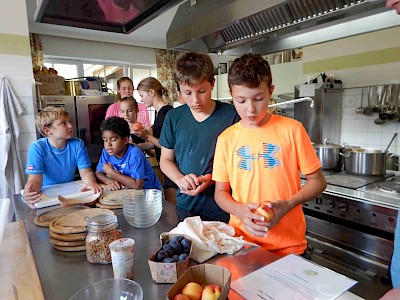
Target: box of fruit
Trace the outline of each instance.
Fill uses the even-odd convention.
[[[208,300],[208,299],[223,300],[227,299],[229,293],[231,280],[231,272],[224,267],[210,264],[200,264],[188,268],[175,284],[172,285],[167,294],[167,300],[181,300],[185,299]]]
[[[157,283],[175,283],[188,267],[190,252],[192,248],[192,240],[184,235],[161,233],[161,248],[156,251],[148,260],[149,266],[153,281]]]

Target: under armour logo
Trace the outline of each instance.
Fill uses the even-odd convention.
[[[281,165],[281,161],[274,156],[281,150],[279,146],[267,143],[263,143],[263,153],[251,153],[249,146],[243,146],[238,149],[235,153],[242,159],[238,163],[238,168],[245,170],[253,170],[252,162],[253,160],[262,159],[264,160],[264,168],[273,168]]]

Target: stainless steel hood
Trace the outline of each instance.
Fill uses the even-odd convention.
[[[326,28],[379,14],[388,10],[385,6],[385,0],[292,0],[288,1],[278,0],[265,1],[249,0],[188,0],[180,6],[167,33],[167,45],[169,49],[222,53],[233,55],[240,55],[248,52],[264,54],[320,43],[326,41],[327,37],[312,34],[301,40],[297,40],[295,44],[288,42],[288,38],[306,33],[311,33],[319,29]],[[390,27],[396,25],[376,25],[365,22],[362,27],[362,33]],[[361,33],[359,27],[353,33],[350,25],[344,33],[348,36]],[[343,37],[343,33],[337,34],[331,32],[328,40],[332,40]]]
[[[170,8],[177,5],[184,0],[37,0],[37,9],[35,13],[35,22],[83,28],[119,33],[128,34],[143,25],[155,18]]]

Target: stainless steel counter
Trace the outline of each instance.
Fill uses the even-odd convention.
[[[68,299],[78,290],[91,283],[113,277],[112,265],[97,265],[87,262],[85,252],[68,253],[53,249],[49,241],[49,230],[35,225],[33,221],[37,215],[54,208],[41,209],[36,211],[32,210],[22,201],[18,194],[14,198],[16,209],[16,218],[25,222],[26,230],[36,263],[45,298],[49,300],[58,299],[56,300]],[[154,226],[144,229],[138,229],[131,226],[126,222],[121,209],[115,211],[124,237],[129,237],[135,240],[135,251],[134,264],[135,280],[142,286],[145,300],[165,299],[166,294],[172,284],[157,284],[152,281],[147,259],[160,246],[159,237],[160,233],[168,231],[175,227],[178,222],[175,211],[175,206],[167,202],[163,202],[164,210],[161,218]],[[232,273],[232,281],[274,261],[280,257],[260,248],[252,247],[243,249],[234,255],[218,255],[206,262],[227,267]],[[361,299],[353,294],[345,293],[339,299]],[[229,296],[229,300],[243,299],[231,290]]]

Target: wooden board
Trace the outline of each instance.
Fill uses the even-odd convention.
[[[40,300],[45,299],[43,293],[35,262],[27,235],[25,225],[23,221],[19,221],[17,222],[7,223],[5,227],[5,234],[0,249],[0,288],[1,292],[0,297],[2,299],[31,299]]]
[[[60,251],[69,252],[86,251],[86,247],[84,246],[72,246],[68,247],[62,246],[58,246],[53,244],[52,247]]]
[[[75,212],[83,209],[87,209],[89,207],[83,206],[74,206],[70,207],[62,207],[53,209],[35,217],[34,222],[37,225],[43,227],[48,227],[51,222],[56,219],[67,214]]]
[[[67,234],[59,234],[54,232],[50,230],[49,232],[51,237],[58,240],[63,241],[69,242],[72,241],[85,241],[86,237],[86,233]]]
[[[63,241],[52,238],[50,238],[50,242],[54,245],[59,246],[64,246],[68,247],[73,246],[83,246],[85,245],[85,241]]]
[[[133,189],[120,189],[122,190],[112,191],[103,191],[103,193],[99,201],[101,204],[112,205],[122,205],[122,197],[127,194],[135,190]]]
[[[97,194],[87,195],[80,197],[78,195],[72,196],[63,196],[59,195],[58,198],[62,207],[66,207],[80,205],[89,205],[87,206],[93,205],[96,203],[101,194],[102,193],[95,193]],[[84,195],[84,193],[81,194]]]
[[[49,226],[50,230],[56,233],[61,234],[65,234],[82,233],[86,232],[87,221],[92,217],[102,214],[115,214],[110,210],[99,208],[89,208],[72,213],[58,218],[52,221]]]
[[[97,202],[99,203],[94,204],[96,205],[96,207],[107,209],[113,210],[114,209],[120,209],[124,207],[121,205],[108,205],[104,204]]]

